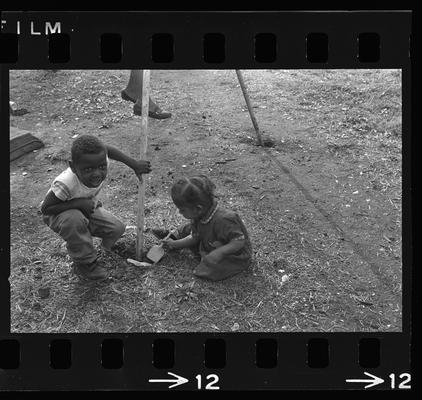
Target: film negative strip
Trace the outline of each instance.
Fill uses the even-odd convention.
[[[349,12],[1,12],[1,123],[4,148],[3,169],[3,198],[11,207],[4,207],[0,279],[0,387],[1,391],[39,390],[300,390],[304,389],[411,390],[412,223],[410,166],[411,134],[411,11],[385,11]]]

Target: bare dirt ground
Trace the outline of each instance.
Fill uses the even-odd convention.
[[[187,253],[170,253],[151,269],[126,265],[123,257],[104,255],[113,276],[102,284],[82,283],[70,271],[71,262],[61,239],[42,223],[38,207],[54,177],[64,170],[73,136],[86,133],[93,134],[136,158],[139,153],[140,117],[132,115],[132,105],[120,99],[120,92],[126,84],[130,71],[24,71],[10,72],[10,98],[31,113],[11,118],[11,125],[31,131],[45,143],[45,147],[10,163],[11,219],[11,332],[132,332],[247,331],[272,332],[309,331],[332,332],[371,331],[401,331],[402,306],[401,203],[401,72],[389,70],[267,70],[243,71],[254,109],[267,146],[257,147],[254,132],[235,73],[230,70],[152,71],[152,95],[161,107],[173,113],[172,119],[160,121],[149,119],[148,159],[152,162],[153,172],[148,176],[146,192],[146,227],[174,227],[184,221],[170,201],[169,188],[178,176],[205,173],[216,183],[221,205],[238,211],[248,228],[254,248],[254,263],[249,271],[221,282],[213,283],[193,278],[192,271],[195,260]],[[130,226],[136,225],[137,199],[136,176],[124,165],[112,161],[102,198],[104,205]],[[134,256],[135,232],[130,227],[120,242],[127,248],[123,256]],[[146,233],[145,249],[155,243],[152,235]]]

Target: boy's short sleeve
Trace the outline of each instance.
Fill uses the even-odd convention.
[[[243,232],[241,224],[238,217],[234,214],[235,215],[228,215],[223,217],[215,226],[217,233],[218,238],[222,240],[224,244],[230,242],[233,240],[242,240],[246,239],[244,232]]]
[[[51,190],[57,198],[63,201],[64,201],[68,200],[71,196],[71,194],[69,188],[63,183],[59,181],[55,181],[51,186]]]

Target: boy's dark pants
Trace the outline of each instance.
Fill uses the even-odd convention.
[[[60,235],[66,242],[69,255],[74,262],[84,264],[91,263],[97,259],[97,253],[93,244],[93,236],[99,237],[103,239],[102,246],[108,249],[121,237],[125,230],[125,225],[109,212],[102,207],[99,207],[90,215],[90,219],[86,218],[80,210],[74,209],[67,210],[55,216],[44,216],[43,220],[52,230]]]

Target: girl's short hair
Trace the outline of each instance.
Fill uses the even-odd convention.
[[[83,154],[97,154],[103,151],[107,152],[106,147],[102,141],[96,137],[92,135],[82,135],[75,139],[72,144],[71,151],[71,158],[74,163],[77,163]]]
[[[213,203],[216,196],[214,195],[215,185],[209,178],[204,175],[198,175],[190,178],[182,178],[173,184],[171,191],[171,196],[174,203],[177,207],[193,207],[200,205],[206,208],[210,207]]]

